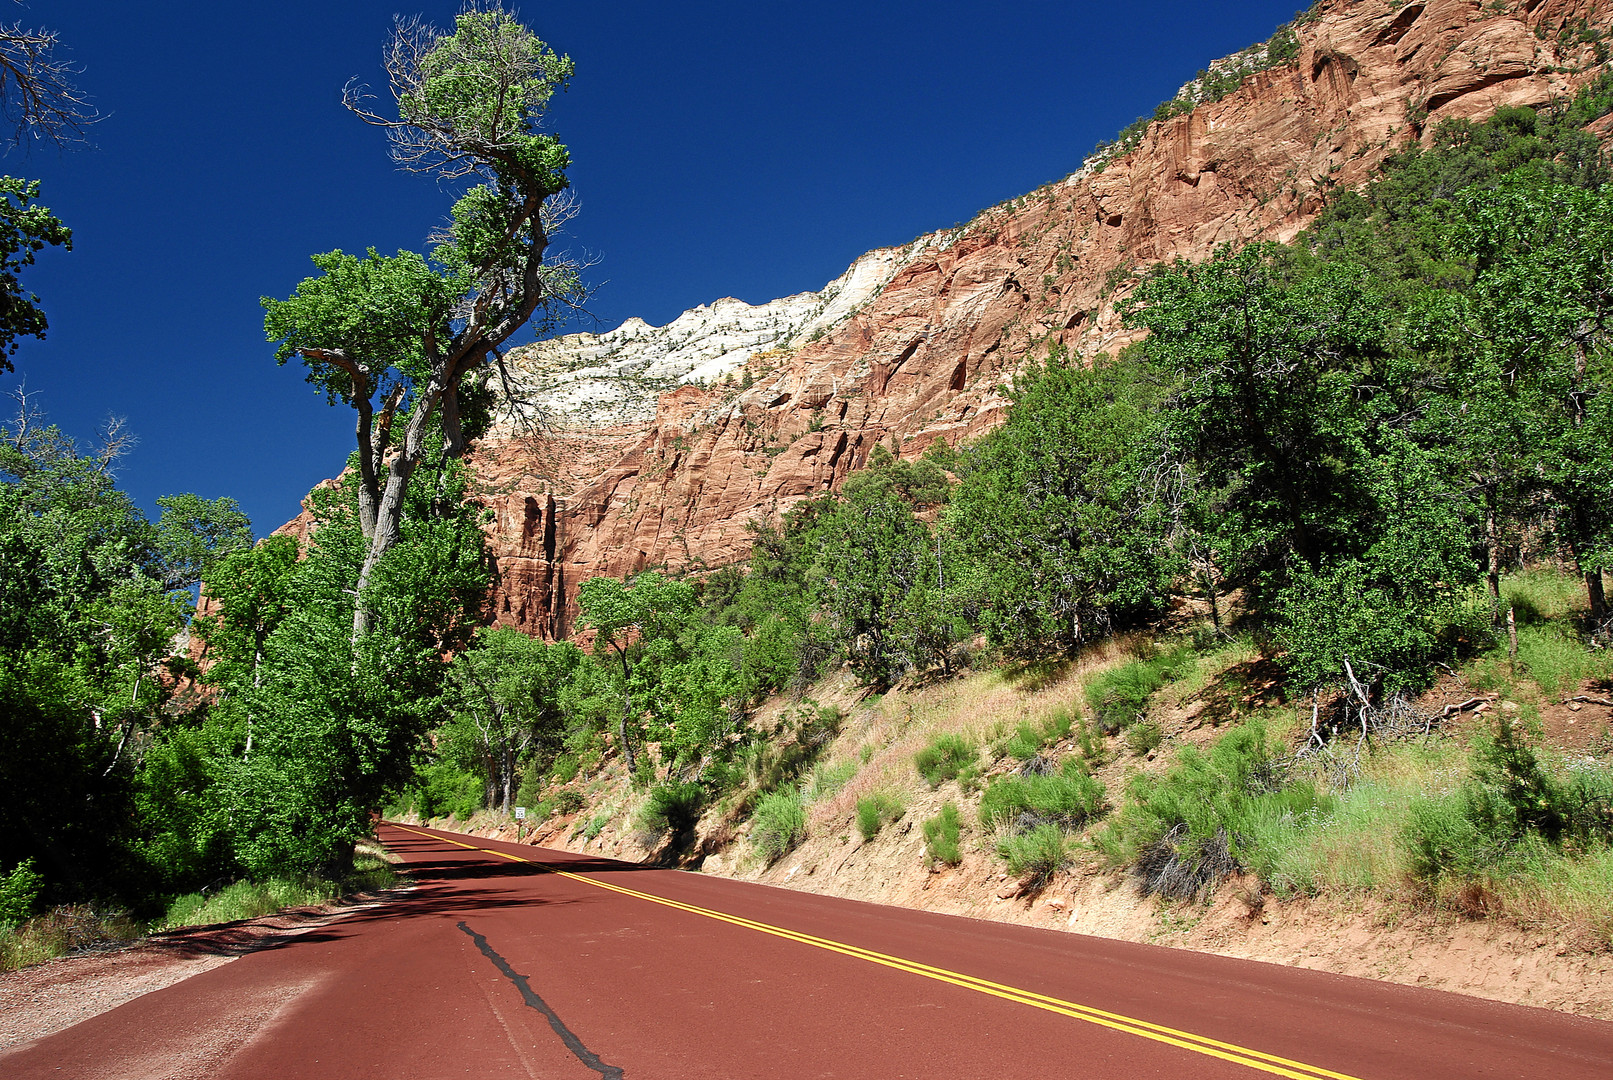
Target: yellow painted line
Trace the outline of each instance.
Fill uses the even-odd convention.
[[[466,843],[396,824],[395,828],[471,850],[491,854],[591,886],[822,949],[1029,1006],[1295,1080],[1354,1080],[1358,1078],[1203,1036],[963,974],[820,937],[681,902],[597,880],[524,857]]]

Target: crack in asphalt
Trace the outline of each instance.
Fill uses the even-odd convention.
[[[468,927],[467,922],[459,921],[457,927],[472,938],[477,947],[520,992],[526,1005],[533,1008],[545,1017],[551,1027],[577,1059],[591,1070],[598,1072],[603,1080],[623,1080],[624,1073],[621,1067],[606,1064],[597,1055],[590,1051],[531,987],[528,978],[515,972],[506,960],[490,946],[486,938]]]

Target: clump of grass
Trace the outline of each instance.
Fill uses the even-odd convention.
[[[47,961],[76,951],[129,942],[140,936],[141,928],[126,912],[114,909],[97,910],[91,905],[60,906],[14,926],[0,928],[0,971],[7,971]]]
[[[581,833],[586,841],[593,841],[610,822],[614,815],[614,811],[606,807],[594,815],[584,826]]]
[[[1163,741],[1163,731],[1159,723],[1151,719],[1144,719],[1132,724],[1126,731],[1125,736],[1127,745],[1135,755],[1142,756],[1157,749]]]
[[[1588,678],[1606,676],[1611,669],[1604,653],[1594,652],[1583,644],[1571,625],[1559,623],[1550,625],[1525,627],[1518,631],[1518,665],[1546,694],[1555,695],[1568,690]]]
[[[871,841],[885,825],[900,819],[905,809],[901,801],[888,793],[877,792],[858,800],[856,811],[856,822],[858,830],[865,841]]]
[[[954,866],[961,862],[961,817],[958,807],[949,801],[943,805],[937,815],[924,821],[922,828],[927,850],[931,857],[944,864]]]
[[[845,785],[857,771],[859,765],[855,762],[848,761],[833,765],[821,763],[815,766],[807,786],[805,798],[808,803],[819,801],[832,795]]]
[[[989,827],[1020,833],[1044,823],[1053,823],[1067,829],[1079,829],[1103,811],[1106,793],[1102,783],[1088,773],[1079,758],[1069,758],[1059,772],[1046,775],[1006,776],[994,779],[983,794],[980,807],[981,822]]]
[[[1044,886],[1058,872],[1068,866],[1072,855],[1072,838],[1056,824],[1046,823],[1019,834],[1008,836],[999,842],[998,852],[1004,858],[1011,873],[1024,879],[1025,884],[1032,887]]]
[[[682,833],[692,829],[698,820],[705,801],[705,790],[696,782],[666,781],[652,788],[637,815],[636,822],[641,829],[658,835]]]
[[[1189,675],[1197,664],[1197,658],[1191,647],[1184,645],[1158,655],[1140,658],[1104,671],[1091,681],[1086,690],[1087,701],[1102,732],[1113,734],[1128,727],[1142,718],[1148,698],[1168,683]]]
[[[290,908],[325,904],[339,898],[343,891],[340,885],[324,879],[311,877],[275,877],[262,882],[238,881],[210,894],[193,893],[180,896],[171,902],[161,924],[163,929],[247,920],[275,913]]]
[[[1001,753],[1020,760],[1027,760],[1037,755],[1043,749],[1070,734],[1075,720],[1067,709],[1060,708],[1053,711],[1038,724],[1025,719],[1018,723],[1013,731],[998,747]]]
[[[959,734],[945,733],[937,736],[915,754],[915,767],[932,789],[947,780],[955,778],[966,767],[974,762],[977,752],[976,746]]]
[[[1519,624],[1532,625],[1565,619],[1579,612],[1585,604],[1584,583],[1572,575],[1546,568],[1535,568],[1507,575],[1501,583],[1500,607],[1503,614],[1510,608]]]
[[[750,836],[757,851],[769,865],[780,858],[803,840],[806,833],[806,809],[801,793],[791,787],[763,795],[753,815]]]
[[[1075,733],[1078,748],[1083,759],[1093,766],[1103,765],[1107,757],[1107,749],[1100,731],[1093,725],[1088,724],[1083,718],[1077,726]]]

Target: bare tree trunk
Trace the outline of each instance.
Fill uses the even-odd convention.
[[[416,397],[401,446],[388,465],[386,485],[376,504],[375,524],[357,582],[352,639],[355,644],[370,632],[373,615],[363,597],[376,565],[401,538],[401,524],[408,483],[424,452],[426,433],[433,414],[442,397],[443,381],[435,375]]]
[[[1500,620],[1500,593],[1499,586],[1501,555],[1500,531],[1497,519],[1494,489],[1486,492],[1486,517],[1485,528],[1487,561],[1486,586],[1493,605],[1492,625]]]
[[[629,735],[628,726],[631,715],[631,695],[629,679],[630,671],[625,649],[617,647],[622,664],[624,697],[623,712],[619,728],[619,736],[623,749],[627,769],[630,776],[636,771],[636,755]]]
[[[1602,571],[1598,569],[1584,572],[1584,576],[1590,609],[1590,621],[1593,628],[1598,627],[1607,619],[1608,610]]]

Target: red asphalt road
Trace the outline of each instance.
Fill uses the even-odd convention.
[[[0,1078],[217,1078],[221,1080],[494,1077],[594,1078],[899,1077],[1261,1078],[1266,1076],[1374,1080],[1613,1078],[1613,1024],[1433,991],[1077,935],[899,909],[447,833],[382,826],[382,839],[403,857],[419,886],[406,895],[137,999],[58,1034],[0,1054]]]

